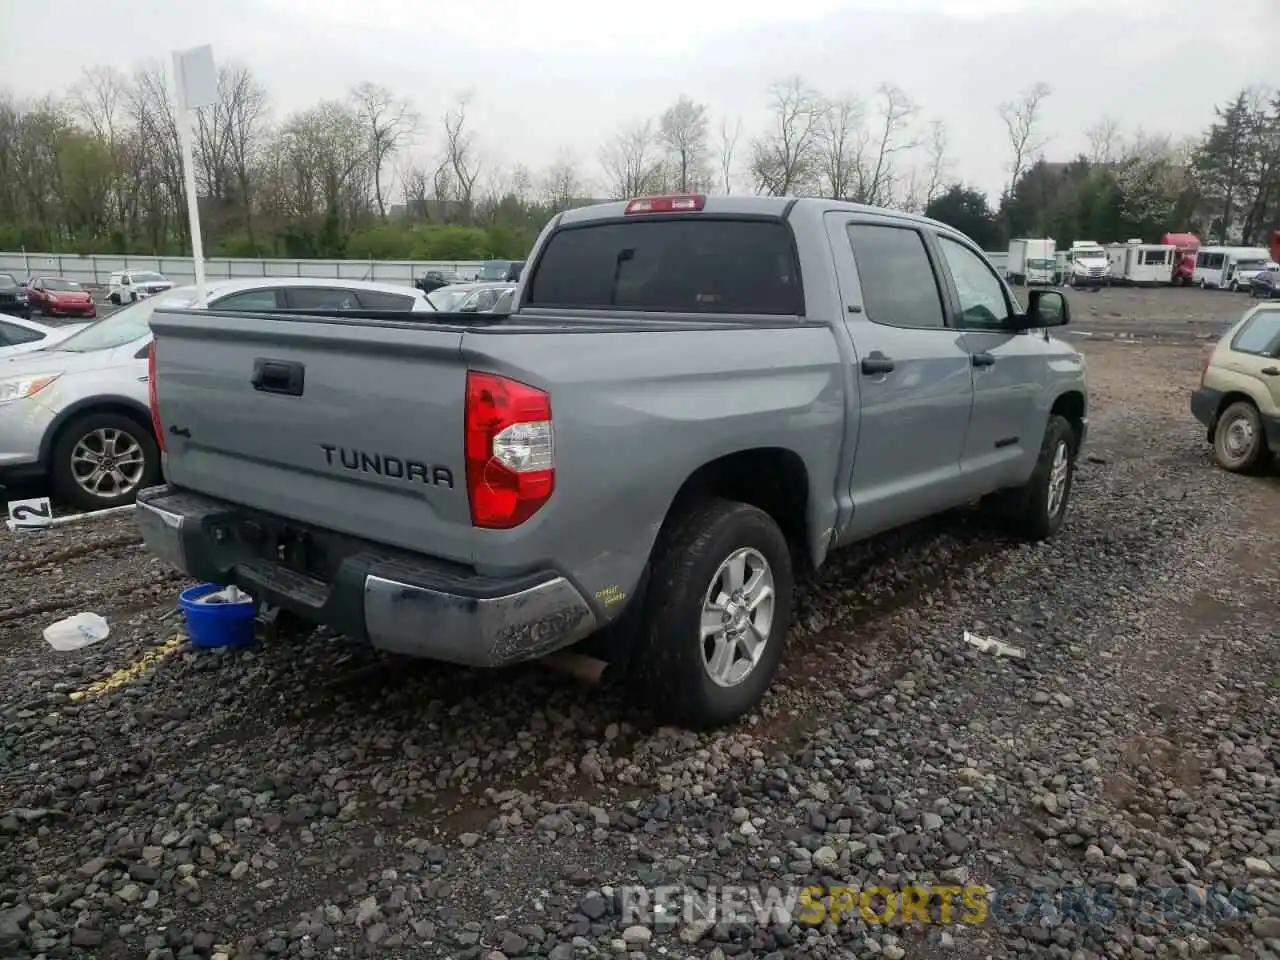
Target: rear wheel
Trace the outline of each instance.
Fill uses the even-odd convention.
[[[657,548],[643,623],[631,667],[633,678],[663,720],[704,728],[728,724],[758,705],[774,678],[790,624],[793,576],[789,546],[771,516],[748,504],[716,499],[693,506],[664,533]]]
[[[104,509],[134,502],[138,490],[157,482],[160,476],[159,451],[150,431],[128,417],[109,412],[89,415],[72,423],[60,435],[54,446],[51,474],[54,487],[61,498],[78,508],[89,510]]]
[[[109,297],[109,301],[113,304],[119,306],[121,303],[120,293],[112,293]]]
[[[1216,462],[1224,469],[1236,473],[1250,472],[1265,463],[1269,456],[1259,412],[1253,404],[1245,401],[1238,401],[1227,407],[1216,423],[1214,433],[1214,454]]]

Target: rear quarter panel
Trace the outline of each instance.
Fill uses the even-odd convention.
[[[573,578],[607,619],[621,612],[641,577],[660,528],[681,486],[699,467],[731,453],[758,448],[781,448],[797,454],[808,468],[810,531],[823,531],[835,522],[834,488],[845,414],[839,357],[830,327],[792,322],[776,328],[639,329],[623,332],[573,332],[500,327],[464,336],[463,353],[470,368],[495,372],[550,391],[555,436],[556,486],[552,499],[529,521],[513,531],[476,530],[473,554],[481,571],[494,573],[554,565]]]

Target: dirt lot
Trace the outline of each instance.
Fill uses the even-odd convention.
[[[179,644],[173,598],[184,583],[142,552],[128,518],[0,540],[0,956],[575,957],[637,955],[708,957],[1144,957],[1204,954],[1261,957],[1280,953],[1280,557],[1280,474],[1246,479],[1217,470],[1185,405],[1208,335],[1243,308],[1243,297],[1190,290],[1071,294],[1092,387],[1092,433],[1063,535],[1035,549],[998,539],[966,514],[931,521],[851,550],[800,591],[797,627],[780,680],[762,712],[736,730],[701,736],[653,726],[616,691],[598,691],[537,665],[489,674],[387,659],[324,633],[268,643],[251,652],[207,653]],[[1001,904],[982,924],[771,923],[670,923],[622,916],[622,886],[672,884],[703,891],[721,884],[890,886],[937,883],[987,885]],[[39,636],[44,625],[80,609],[107,616],[112,637],[76,654],[54,654]],[[1111,891],[1114,911],[1085,915],[1062,906],[1066,891]],[[1025,659],[996,658],[962,643],[965,629],[1022,647]],[[1186,893],[1227,897],[1234,906],[1206,912],[1187,909]]]

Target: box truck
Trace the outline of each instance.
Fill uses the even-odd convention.
[[[1055,271],[1055,242],[1053,238],[1018,238],[1010,241],[1006,265],[1006,279],[1016,285],[1053,284]]]

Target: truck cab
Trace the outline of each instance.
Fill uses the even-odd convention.
[[[1096,242],[1088,240],[1073,242],[1068,252],[1065,281],[1068,286],[1097,288],[1109,284],[1110,263],[1106,250]]]

